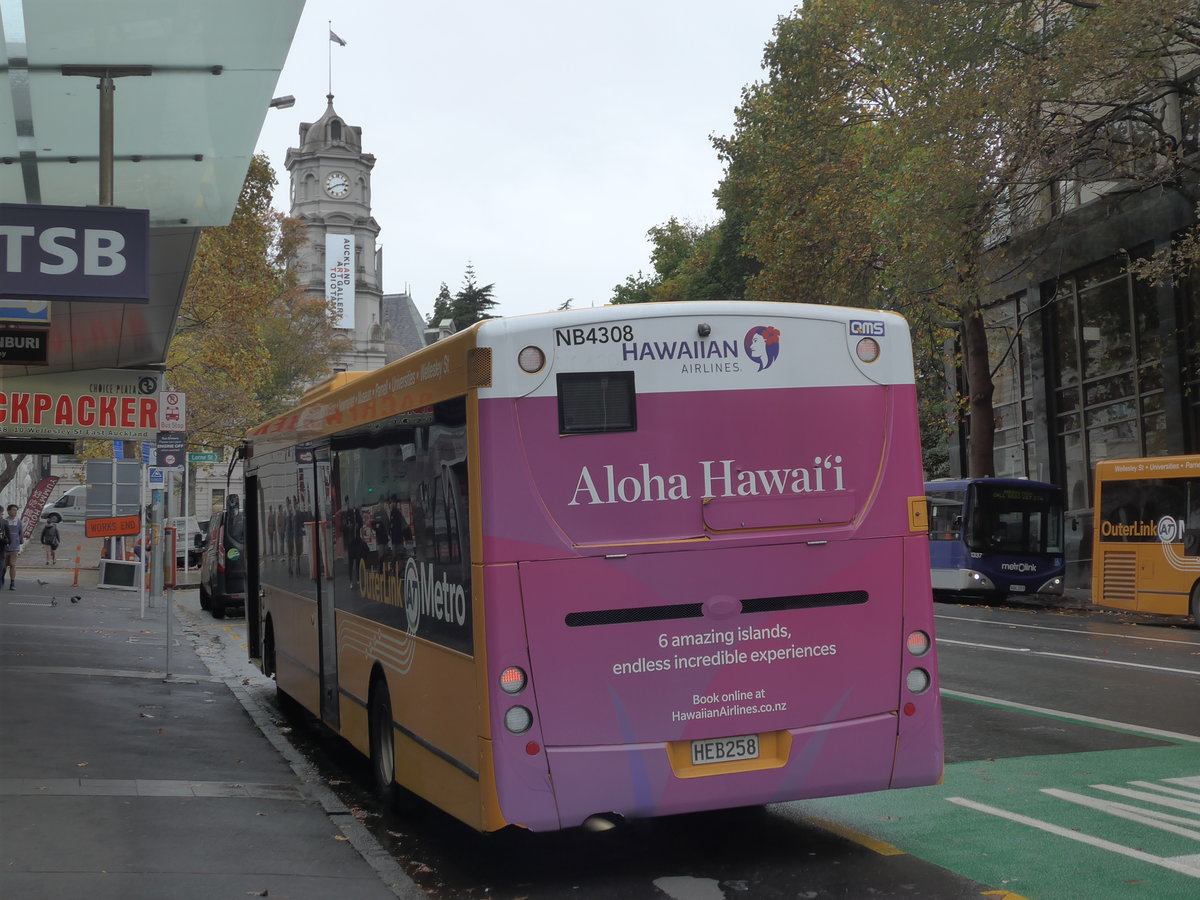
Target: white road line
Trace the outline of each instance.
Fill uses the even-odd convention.
[[[1189,826],[1200,827],[1200,822],[1192,819],[1144,809],[1127,804],[1095,798],[1060,789],[1041,789],[1040,792],[1079,805],[1098,810],[1107,814],[1176,834],[1200,842],[1200,832]]]
[[[1190,776],[1177,778],[1163,779],[1168,783],[1179,785],[1200,790],[1200,775],[1196,776]]]
[[[1179,674],[1200,677],[1200,670],[1182,669],[1077,655],[1035,650],[1031,648],[996,645],[940,638],[936,641],[940,645],[964,646],[976,649],[993,650],[1003,652],[1026,653],[1041,657],[1052,658],[1153,671],[1172,674]]]
[[[1051,717],[1074,721],[1166,740],[1200,744],[1200,735],[1185,734],[1093,717],[964,692],[943,688],[940,692],[942,696],[981,702],[1003,707],[1031,712]],[[1179,779],[1171,783],[1182,783]]]
[[[1175,858],[1163,858],[1142,851],[1026,816],[971,801],[961,797],[950,797],[947,801],[961,806],[1021,824],[1100,849],[1126,856],[1191,877],[1200,879],[1200,867],[1190,863],[1191,857]],[[1180,862],[1181,858],[1189,862]]]
[[[1114,638],[1144,642],[1151,642],[1190,646],[1197,646],[1199,642],[1192,640],[1181,640],[1160,638],[1121,633],[1113,633],[1083,629],[1074,629],[1049,626],[998,621],[974,618],[965,616],[953,616],[941,614],[935,615],[935,619],[943,619],[949,621],[957,621],[1008,628],[1018,628],[1050,631],[1094,637]]]
[[[1177,799],[1124,788],[1106,785],[1090,785],[1094,789],[1101,790],[1130,798],[1160,805],[1186,812],[1200,815],[1200,803]],[[1195,823],[1200,827],[1200,822]]]
[[[1195,801],[1200,802],[1200,795],[1189,791],[1184,791],[1170,788],[1148,782],[1140,781],[1132,781],[1127,783],[1133,786],[1157,791]],[[1187,780],[1185,779],[1172,780],[1177,783]]]

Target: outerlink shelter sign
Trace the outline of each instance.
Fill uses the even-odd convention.
[[[145,210],[0,204],[0,292],[5,298],[28,300],[112,301],[149,302],[148,277],[149,213]]]

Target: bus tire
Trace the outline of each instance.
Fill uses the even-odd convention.
[[[395,805],[399,793],[395,775],[395,739],[391,703],[386,681],[381,674],[376,674],[372,682],[368,706],[370,760],[374,793],[385,806],[390,809]]]
[[[224,619],[226,616],[226,602],[225,598],[218,596],[214,596],[210,598],[211,608],[210,613],[214,619]]]
[[[1200,629],[1200,581],[1193,586],[1190,596],[1189,608],[1193,621],[1193,626]]]

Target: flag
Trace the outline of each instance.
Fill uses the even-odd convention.
[[[335,42],[341,46],[346,46],[346,41],[340,37],[330,29],[329,32],[329,38],[331,42]]]

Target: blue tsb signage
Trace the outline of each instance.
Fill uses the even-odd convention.
[[[101,300],[148,302],[148,211],[107,208],[88,208],[0,204],[0,297],[30,300]]]

